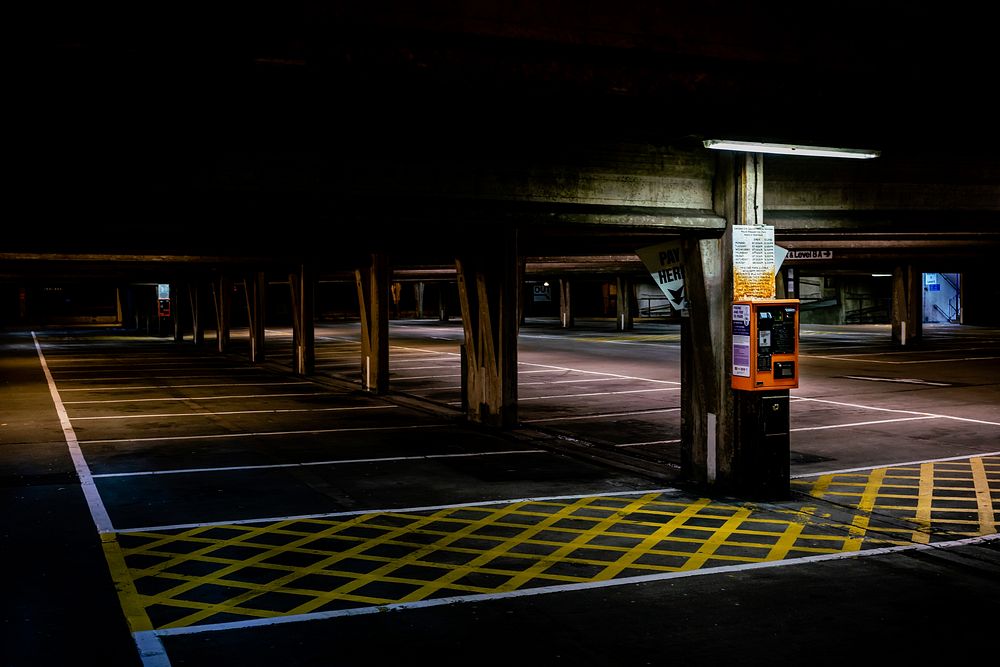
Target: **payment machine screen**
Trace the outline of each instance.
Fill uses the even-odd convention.
[[[771,307],[759,307],[758,312],[758,352],[762,354],[794,354],[796,342],[794,316],[795,310],[781,306],[773,306]]]

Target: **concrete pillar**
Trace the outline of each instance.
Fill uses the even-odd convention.
[[[459,293],[465,337],[463,349],[463,403],[469,421],[497,427],[508,427],[517,424],[517,340],[519,311],[518,300],[521,295],[521,288],[516,229],[502,229],[495,232],[488,239],[464,250],[456,260]]]
[[[232,292],[232,280],[227,277],[221,277],[212,282],[213,301],[216,321],[217,343],[217,349],[219,353],[225,353],[228,349],[230,338]]]
[[[758,499],[780,499],[790,496],[788,472],[789,458],[788,391],[736,391],[731,388],[733,273],[732,248],[732,225],[737,224],[763,224],[762,190],[763,182],[762,156],[755,154],[722,154],[717,157],[717,171],[713,198],[716,211],[730,223],[720,239],[681,239],[691,314],[682,324],[682,470],[690,480],[710,487],[718,492]]]
[[[799,298],[799,275],[798,270],[794,267],[785,267],[776,274],[776,287],[775,292],[776,298],[783,299],[787,298],[790,299]]]
[[[448,303],[448,293],[449,283],[440,283],[438,295],[438,318],[440,322],[448,322],[450,318]]]
[[[265,359],[265,311],[266,277],[264,272],[257,272],[244,279],[245,293],[247,305],[249,336],[249,358],[251,363],[262,363]]]
[[[176,283],[171,283],[170,287],[171,315],[173,326],[173,338],[175,342],[183,342],[182,304],[184,297],[184,293],[180,284]]]
[[[361,332],[361,372],[362,388],[366,391],[377,394],[386,393],[389,388],[389,310],[388,306],[389,290],[389,273],[388,263],[385,253],[380,252],[371,254],[369,265],[355,270],[355,276],[360,310]]]
[[[634,327],[634,309],[633,305],[634,299],[632,284],[632,280],[624,276],[617,276],[616,303],[616,331],[631,331]]]
[[[922,273],[911,265],[895,267],[893,273],[892,310],[892,339],[894,343],[904,346],[921,337],[922,333]]]
[[[293,330],[293,349],[292,368],[294,373],[300,375],[311,375],[315,369],[314,295],[314,285],[312,271],[305,265],[300,265],[297,270],[289,274],[289,283],[291,291],[291,295]]]
[[[560,323],[562,328],[569,328],[574,326],[574,313],[572,308],[571,289],[571,282],[567,277],[558,279]]]
[[[204,307],[204,288],[201,282],[195,282],[188,285],[188,293],[191,310],[193,341],[196,345],[200,345],[204,344],[205,336]]]
[[[732,234],[729,226],[721,239],[682,238],[681,243],[690,315],[681,320],[681,458],[682,474],[691,481],[704,486],[714,486],[718,480],[720,449],[723,456],[733,437],[733,399],[729,381],[732,354],[731,307],[733,296],[732,257]]]
[[[733,424],[731,445],[720,450],[719,485],[722,490],[745,497],[768,500],[790,498],[789,469],[790,447],[789,429],[789,390],[776,389],[768,391],[733,391]],[[730,220],[743,225],[763,225],[764,159],[762,154],[744,153],[735,158],[737,167],[735,175],[739,190],[737,215]],[[731,372],[731,324],[728,331],[730,366],[725,377]],[[727,265],[732,273],[732,261]]]
[[[414,293],[416,304],[416,317],[419,319],[423,319],[424,315],[424,302],[425,284],[423,281],[419,281],[414,284]]]

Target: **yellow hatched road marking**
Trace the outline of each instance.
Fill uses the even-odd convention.
[[[979,534],[993,534],[997,532],[995,516],[991,491],[982,458],[970,459],[979,515]]]
[[[696,569],[702,566],[726,540],[751,513],[751,508],[741,508],[729,519],[697,550],[696,554],[685,563],[684,570]]]
[[[208,576],[195,578],[177,587],[150,598],[155,602],[176,603],[172,598],[181,593],[189,591],[205,583],[212,583],[224,576],[244,568],[249,564],[255,564],[279,552],[288,550],[293,545],[284,545],[261,553],[244,560],[238,561]],[[184,602],[184,606],[200,607],[200,611],[163,627],[174,627],[193,624],[225,608],[231,608],[266,591],[256,588],[227,601],[226,606]],[[354,525],[363,520],[363,515],[340,524],[336,524],[318,534],[302,538],[291,544],[302,543],[314,540],[319,536],[328,536]],[[249,531],[238,539],[222,541],[224,546],[246,541],[249,537],[268,532],[269,526]],[[202,553],[216,549],[217,547],[201,549]],[[292,521],[284,521],[277,525],[288,525]]]
[[[769,552],[765,560],[771,561],[776,560],[781,560],[787,557],[789,552],[795,545],[796,541],[801,535],[805,528],[804,524],[797,522],[789,522],[784,531]],[[802,515],[809,517],[814,515],[816,508],[812,506],[802,508]]]
[[[336,553],[308,567],[298,568],[288,574],[273,581],[230,599],[223,603],[207,606],[197,613],[181,620],[186,624],[195,623],[219,612],[235,611],[238,607],[243,614],[242,604],[267,592],[272,591],[306,575],[323,569],[327,566],[362,552],[419,526],[407,525],[373,540],[363,542],[348,550]],[[369,515],[362,515],[342,524],[335,524],[326,529],[281,547],[277,547],[250,560],[258,561],[320,538],[330,536],[365,519]],[[346,593],[373,580],[374,572],[366,576],[362,576],[347,585]],[[425,525],[455,511],[455,508],[450,508],[426,517],[417,524]],[[209,579],[218,579],[218,573],[213,573]],[[304,613],[294,610],[289,613]],[[274,615],[273,611],[266,615]]]
[[[631,565],[641,556],[646,553],[678,527],[683,525],[689,517],[697,514],[702,508],[707,507],[710,501],[707,497],[696,501],[674,516],[659,528],[636,545],[630,549],[614,563],[605,567],[603,571],[594,578],[598,581],[610,579],[623,570]]]
[[[942,462],[822,475],[810,481],[795,481],[815,497],[839,501],[843,514],[818,514],[818,505],[765,509],[750,505],[712,504],[711,499],[680,499],[655,493],[629,497],[587,497],[563,501],[529,500],[494,506],[451,507],[429,512],[378,512],[347,518],[284,519],[270,523],[203,526],[171,532],[139,531],[106,538],[104,548],[131,630],[184,627],[232,617],[255,618],[308,614],[318,610],[412,602],[432,597],[500,593],[541,585],[608,581],[633,572],[664,573],[699,569],[723,562],[748,563],[856,551],[878,545],[927,544],[938,534],[984,535],[998,532],[993,500],[1000,487],[1000,459],[979,457],[966,463]],[[910,523],[893,527],[892,520]]]
[[[464,567],[449,574],[434,583],[435,587],[441,580],[446,584],[503,554],[507,553],[510,549],[565,518],[570,517],[575,510],[588,504],[587,499],[581,499],[532,527],[523,534],[511,538],[472,561]],[[596,523],[569,542],[518,575],[516,575],[500,586],[497,590],[514,590],[534,576],[540,573],[578,547],[580,543],[588,541],[594,536],[600,533],[601,529],[614,525],[617,521],[614,514],[608,518]],[[647,494],[635,500],[618,512],[622,515],[634,511],[656,498],[659,494]],[[404,602],[421,599],[434,589],[430,586],[426,586],[405,597]]]
[[[126,618],[130,631],[134,633],[151,630],[153,626],[147,614],[135,587],[134,580],[125,561],[120,545],[114,535],[108,534],[102,537],[102,548]]]
[[[915,520],[921,532],[914,532],[914,541],[925,544],[930,542],[930,534],[934,485],[934,467],[932,463],[923,463],[920,467],[920,471]]]

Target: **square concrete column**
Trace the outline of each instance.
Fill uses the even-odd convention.
[[[232,292],[232,280],[226,277],[220,277],[212,282],[213,299],[216,321],[217,343],[217,349],[219,353],[225,353],[229,347],[230,335]]]
[[[617,276],[616,303],[616,331],[630,331],[634,329],[634,309],[633,305],[634,299],[632,280],[624,276]]]
[[[247,310],[249,334],[249,359],[251,363],[262,363],[265,359],[265,321],[266,277],[264,272],[257,272],[244,279],[245,295],[247,303]]]
[[[192,327],[193,341],[196,345],[200,345],[204,344],[205,338],[205,319],[204,314],[205,306],[204,285],[200,282],[196,282],[188,284],[188,292],[192,321]]]
[[[732,227],[737,224],[763,224],[763,167],[761,154],[719,154],[713,198],[716,211],[728,221],[725,233],[718,239],[682,238],[682,252],[685,263],[685,283],[689,298],[689,315],[682,324],[682,381],[681,400],[682,470],[688,479],[716,492],[763,500],[787,498],[789,494],[789,390],[761,392],[731,389],[732,354],[732,306],[734,294]]]
[[[560,323],[562,328],[569,328],[574,326],[574,313],[572,308],[571,289],[571,281],[567,278],[558,278]]]
[[[463,348],[463,403],[469,421],[497,427],[508,427],[517,424],[517,342],[521,288],[516,229],[505,228],[489,231],[484,240],[469,244],[456,259],[456,265],[465,341]]]
[[[183,341],[184,331],[182,321],[182,306],[184,298],[184,291],[186,291],[186,286],[182,289],[182,285],[178,283],[170,283],[170,299],[171,315],[173,326],[173,338],[175,342],[179,342]]]
[[[385,252],[371,253],[369,264],[356,270],[355,275],[360,312],[361,332],[361,381],[364,390],[376,394],[386,393],[389,388],[389,313],[388,302],[390,291],[390,273]]]
[[[292,366],[294,374],[303,375],[311,375],[315,369],[314,295],[314,284],[312,272],[308,266],[300,265],[297,270],[289,275],[289,283],[291,291],[293,330],[293,353]]]
[[[921,337],[922,333],[922,309],[923,305],[922,274],[913,265],[895,267],[893,274],[892,311],[892,339],[894,343],[904,346]]]

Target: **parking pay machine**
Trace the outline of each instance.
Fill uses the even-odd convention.
[[[733,357],[732,366],[732,388],[747,391],[760,391],[798,388],[798,355],[799,299],[775,299],[770,300],[750,300],[734,301],[732,309]]]

